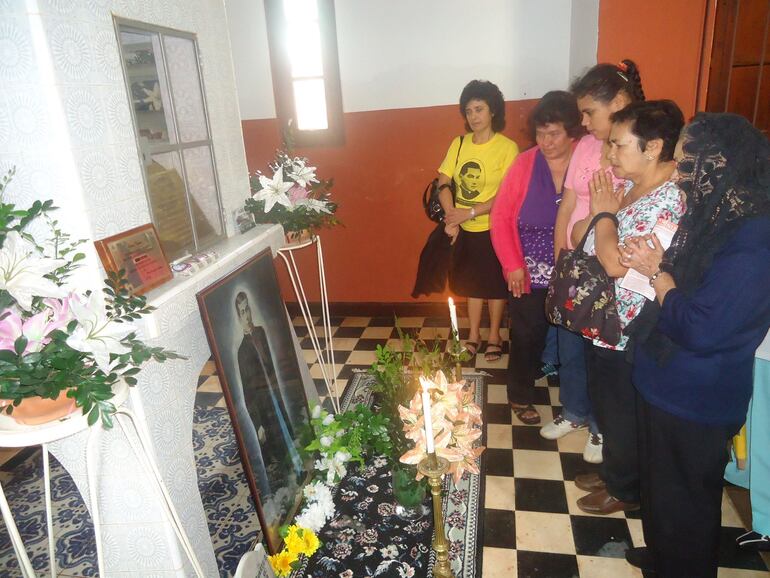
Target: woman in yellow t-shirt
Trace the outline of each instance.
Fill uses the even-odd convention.
[[[495,84],[487,81],[473,80],[464,87],[460,99],[460,111],[465,120],[465,129],[471,132],[454,139],[439,169],[440,202],[445,211],[445,231],[453,240],[454,248],[449,277],[450,291],[467,298],[470,328],[465,347],[471,354],[475,354],[480,345],[480,323],[484,299],[489,302],[490,328],[485,357],[487,361],[497,361],[502,355],[502,340],[499,331],[508,290],[490,239],[490,224],[489,217],[496,193],[505,173],[519,152],[515,142],[499,133],[505,127],[505,112],[503,95]],[[456,191],[453,199],[452,188]]]

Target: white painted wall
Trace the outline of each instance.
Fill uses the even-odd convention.
[[[566,89],[574,69],[595,63],[598,32],[598,0],[336,0],[335,5],[339,56],[344,112],[351,112],[455,104],[463,87],[472,78],[488,79],[498,84],[507,100],[537,98],[550,89]],[[269,70],[269,55],[265,24],[263,0],[226,0],[242,119],[275,118],[275,109]]]
[[[569,71],[570,81],[579,76],[596,63],[598,47],[599,0],[573,0],[571,7],[571,21]]]
[[[0,0],[0,176],[15,165],[18,175],[7,191],[7,199],[23,208],[36,199],[52,198],[60,209],[54,216],[74,238],[99,239],[151,221],[112,15],[195,33],[199,43],[212,139],[227,225],[232,235],[232,210],[242,205],[249,192],[247,170],[225,10],[223,0]],[[154,439],[155,454],[177,510],[207,577],[218,575],[211,539],[198,489],[192,446],[192,413],[198,373],[210,354],[193,296],[168,303],[170,324],[153,344],[168,347],[190,357],[190,361],[148,366],[139,376],[139,388],[145,401],[146,421]],[[99,487],[107,568],[109,576],[187,576],[180,560],[177,541],[157,504],[140,464],[116,428],[100,439],[104,467],[100,470]],[[90,242],[83,247],[90,254],[80,280],[82,288],[100,289],[102,274]],[[85,475],[85,452],[81,443],[70,455],[79,469],[69,471],[81,490],[88,487]]]

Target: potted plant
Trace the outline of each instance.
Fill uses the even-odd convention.
[[[400,462],[399,458],[410,449],[411,444],[400,418],[399,407],[408,403],[418,389],[417,376],[421,373],[431,374],[438,369],[445,368],[449,362],[441,348],[441,343],[437,341],[430,345],[401,330],[395,321],[400,339],[400,352],[388,346],[376,346],[376,360],[368,371],[376,379],[372,389],[376,396],[376,403],[381,414],[388,416],[389,433],[393,451],[387,456],[390,461],[392,473],[392,491],[398,505],[396,509],[399,516],[405,519],[417,518],[424,514],[423,504],[427,491],[427,485],[418,477],[416,465]]]
[[[125,289],[124,272],[111,274],[100,292],[80,291],[70,286],[70,276],[86,256],[77,249],[85,240],[73,240],[49,215],[55,208],[52,201],[35,201],[29,208],[21,209],[6,201],[5,192],[14,174],[13,168],[0,182],[0,402],[5,412],[28,424],[55,419],[80,407],[90,426],[100,419],[106,428],[111,426],[113,388],[122,380],[129,385],[136,385],[136,375],[150,358],[160,362],[181,357],[171,351],[148,346],[138,339],[133,322],[151,310],[144,297],[132,295]],[[37,238],[28,232],[29,224],[39,219],[44,220],[49,229],[48,239]],[[44,403],[44,415],[27,416],[25,411],[35,401]]]
[[[308,159],[300,157],[292,157],[284,151],[277,151],[275,161],[269,165],[271,176],[258,172],[250,177],[252,195],[245,203],[245,208],[252,216],[256,223],[277,223],[282,225],[289,241],[294,241],[323,227],[330,227],[340,223],[334,215],[337,209],[337,204],[330,200],[332,180],[319,180],[316,175],[316,167],[310,166]]]

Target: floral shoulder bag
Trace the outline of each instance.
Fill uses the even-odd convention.
[[[619,343],[621,336],[620,322],[616,306],[616,299],[613,281],[607,274],[596,256],[587,254],[584,249],[587,237],[598,221],[602,218],[611,218],[617,227],[618,221],[613,213],[600,213],[594,217],[580,242],[574,250],[564,250],[560,254],[553,273],[546,298],[546,315],[552,323],[563,326],[569,330],[591,338],[598,337],[607,344],[614,345]]]

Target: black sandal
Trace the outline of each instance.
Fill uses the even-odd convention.
[[[484,355],[485,361],[492,363],[500,360],[502,356],[502,343],[488,343]]]
[[[478,351],[479,343],[472,341],[466,341],[464,346],[464,350],[468,352],[472,359],[476,355]]]
[[[510,403],[511,407],[517,418],[523,423],[527,425],[537,425],[541,423],[541,418],[536,408],[532,404],[522,407],[515,405],[511,402]],[[534,413],[534,416],[525,417],[527,413],[531,414]]]

